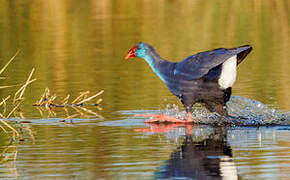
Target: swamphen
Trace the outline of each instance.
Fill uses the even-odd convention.
[[[164,114],[159,115],[153,114],[145,114],[137,115],[135,116],[150,117],[156,118],[146,122],[158,122],[163,121],[177,123],[192,123],[191,110],[194,104],[195,103],[199,103],[205,106],[209,111],[217,113],[224,117],[228,116],[226,108],[226,103],[230,98],[232,90],[232,87],[236,79],[236,75],[237,73],[236,68],[249,53],[252,49],[251,45],[246,45],[229,49],[221,48],[203,52],[190,56],[179,62],[170,62],[160,57],[151,45],[141,42],[139,42],[128,52],[125,58],[127,59],[135,57],[143,58],[147,62],[154,72],[167,86],[172,93],[180,99],[187,113],[187,122]]]

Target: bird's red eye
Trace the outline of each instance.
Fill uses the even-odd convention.
[[[136,47],[138,51],[139,50],[142,49],[138,46]]]

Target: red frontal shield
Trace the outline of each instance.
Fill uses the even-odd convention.
[[[125,57],[125,59],[127,59],[131,58],[136,57],[136,54],[135,49],[138,44],[138,43],[132,48],[131,48]]]

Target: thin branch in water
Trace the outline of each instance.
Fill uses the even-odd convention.
[[[104,100],[101,98],[97,100],[96,103],[97,104],[99,104]]]
[[[94,98],[100,95],[105,91],[103,90],[101,90],[101,91],[94,95],[79,102],[76,104],[82,104],[88,101],[89,101]]]
[[[10,57],[10,60],[4,65],[5,66],[1,68],[0,71],[0,76],[12,61],[13,61],[20,51],[19,49],[14,55],[11,59]]]
[[[42,112],[41,107],[37,107],[37,109],[38,109],[41,116],[42,117],[44,117],[43,110]]]
[[[47,88],[46,88],[40,99],[36,104],[41,105],[45,100],[46,102],[46,100],[48,97],[50,93],[50,90]]]
[[[62,101],[61,105],[64,105],[62,106],[67,105],[68,101],[70,97],[70,94],[68,94]]]
[[[13,138],[15,141],[15,133],[18,138],[20,136],[18,132],[10,125],[4,121],[5,120],[0,119],[0,123],[1,121],[2,123],[13,131]]]
[[[15,93],[13,103],[17,103],[15,102],[19,100],[22,99],[24,93],[26,88],[28,85],[36,80],[36,78],[31,80],[30,80],[35,70],[34,67],[31,72],[28,77],[28,78],[23,86]],[[17,98],[18,93],[19,95]]]
[[[0,89],[8,88],[13,87],[19,86],[19,84],[15,85],[12,85],[0,86]]]
[[[0,103],[0,107],[2,104],[6,104],[6,102],[11,96],[10,95],[4,99],[2,97],[2,101]]]
[[[19,107],[20,103],[18,103],[6,117],[8,119],[18,107]]]
[[[48,112],[48,118],[52,117],[56,117],[56,114],[51,108],[47,108]]]
[[[1,125],[0,124],[0,128],[7,134],[8,134],[7,130]]]
[[[74,114],[72,115],[71,115],[63,119],[64,121],[69,119],[73,119],[75,117],[79,116],[79,114]]]
[[[84,111],[95,116],[99,118],[104,119],[103,116],[100,115],[93,111],[83,107],[77,107]]]
[[[79,113],[80,116],[84,116],[85,115],[81,110],[76,107],[78,106],[73,106],[72,108],[78,113]]]
[[[86,96],[91,92],[87,91],[85,92],[81,92],[79,96],[74,100],[73,100],[72,104],[74,104],[79,100],[82,98],[86,98]]]
[[[2,103],[1,101],[0,106],[3,105],[3,111],[1,115],[6,113],[7,107],[6,101],[10,98],[10,95],[4,99],[2,97]]]

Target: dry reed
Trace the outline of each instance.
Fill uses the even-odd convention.
[[[101,95],[104,91],[103,89],[99,92],[91,96],[89,96],[90,92],[88,91],[82,92],[81,91],[79,96],[78,96],[74,99],[70,101],[70,94],[69,94],[64,98],[60,98],[55,94],[51,94],[50,89],[46,88],[40,99],[34,104],[32,105],[37,107],[41,116],[45,115],[44,114],[43,111],[49,112],[48,113],[48,117],[56,117],[56,113],[54,112],[53,108],[64,108],[64,109],[66,116],[61,122],[68,123],[64,122],[69,119],[71,120],[74,118],[79,117],[92,116],[103,119],[101,118],[104,118],[96,112],[93,111],[84,107],[85,106],[92,106],[97,107],[98,111],[103,109],[99,106],[103,99],[97,97]],[[67,109],[67,108],[71,108],[76,111],[76,113],[70,115]]]
[[[34,72],[34,68],[33,68],[26,81],[18,90],[14,95],[13,102],[13,108],[9,113],[7,110],[7,100],[10,99],[11,96],[10,95],[5,98],[2,98],[2,100],[0,103],[0,107],[4,108],[3,109],[2,113],[0,113],[0,117],[1,117],[0,121],[3,125],[0,124],[0,128],[6,133],[9,134],[9,132],[5,129],[7,128],[11,130],[12,130],[12,138],[15,140],[16,137],[20,137],[21,139],[20,135],[16,129],[14,128],[3,119],[8,119],[19,107],[21,103],[24,98],[23,97],[25,90],[29,84],[35,81],[37,79],[31,79]],[[15,58],[19,52],[18,50],[13,57],[0,69],[0,76],[8,66]],[[0,88],[5,88],[18,86],[20,85],[10,85],[6,86],[0,86]],[[6,79],[2,77],[1,79]]]
[[[84,107],[85,106],[92,106],[97,107],[98,111],[103,109],[99,106],[103,99],[97,97],[101,95],[105,91],[103,90],[95,94],[90,96],[90,92],[88,91],[79,93],[81,94],[71,101],[70,100],[70,96],[69,94],[64,98],[60,100],[59,99],[56,94],[51,94],[50,89],[46,88],[40,99],[33,105],[37,107],[41,116],[43,116],[43,108],[48,113],[48,117],[56,117],[56,113],[51,109],[54,107],[62,107],[66,113],[66,117],[64,118],[62,122],[66,123],[67,118],[71,120],[76,117],[92,116],[100,118],[104,118],[102,116],[95,112],[91,110]],[[16,117],[21,119],[25,119],[19,108],[24,99],[24,95],[26,88],[33,82],[37,79],[32,77],[34,73],[35,69],[33,68],[25,82],[22,84],[2,86],[0,88],[6,88],[10,87],[21,86],[16,92],[13,97],[12,102],[13,107],[11,111],[8,111],[7,104],[7,100],[11,99],[11,95],[8,96],[0,101],[0,107],[3,109],[0,113],[0,129],[5,133],[10,135],[9,131],[12,131],[12,138],[15,140],[17,136],[21,141],[22,139],[21,134],[5,120],[12,117]],[[19,52],[18,50],[13,57],[0,69],[0,76],[8,66],[15,58]],[[77,113],[70,115],[66,107],[71,107]],[[0,77],[0,79],[5,79],[5,77]],[[60,103],[57,103],[58,99]]]

